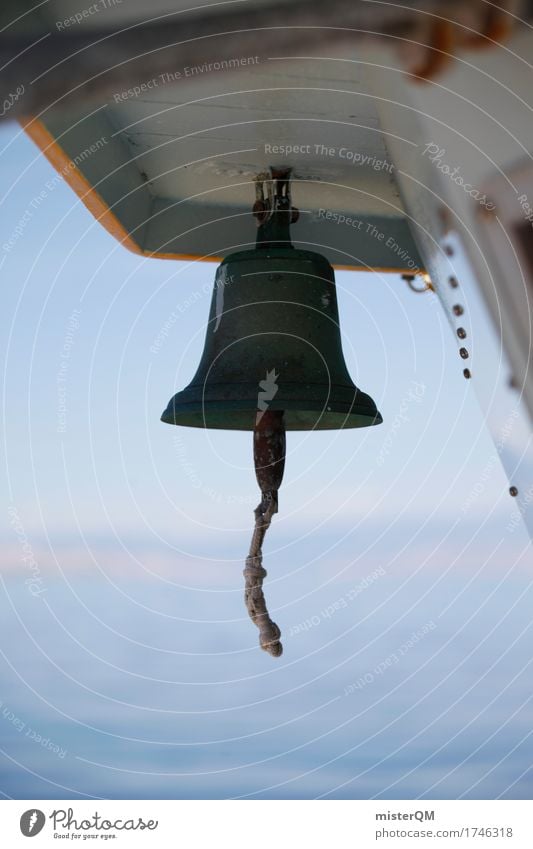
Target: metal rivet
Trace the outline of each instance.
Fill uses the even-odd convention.
[[[467,333],[465,329],[463,327],[459,327],[456,332],[457,332],[457,336],[461,339],[465,339],[467,337]]]
[[[511,486],[509,490],[509,492],[512,497],[516,497],[518,494],[518,490],[516,486]]]
[[[461,347],[459,352],[461,357],[461,358],[466,359],[469,357],[469,353],[467,349],[463,347]]]
[[[456,316],[461,316],[464,312],[464,308],[459,304],[455,304],[453,307],[453,311]]]
[[[444,251],[447,256],[453,256],[454,252],[453,248],[449,245],[445,245],[444,247]]]
[[[438,214],[442,227],[445,232],[449,231],[451,226],[451,216],[449,210],[445,207],[440,207],[438,210]]]
[[[471,373],[469,369],[467,368],[466,367],[463,371],[463,374],[466,379],[470,379],[471,377]]]
[[[458,288],[459,284],[457,280],[454,276],[450,276],[448,279],[449,285],[453,288]]]

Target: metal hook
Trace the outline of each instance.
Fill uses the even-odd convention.
[[[422,288],[414,286],[412,282],[416,279],[416,275],[402,274],[402,279],[406,282],[408,286],[413,292],[417,294],[421,294],[428,291],[435,291],[435,290],[428,275],[423,275],[424,282],[424,286]]]

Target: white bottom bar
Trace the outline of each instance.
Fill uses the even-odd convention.
[[[404,847],[424,849],[428,847],[507,847],[511,849],[530,849],[533,845],[532,804],[528,801],[332,801],[156,801],[152,800],[84,801],[9,801],[3,802],[0,808],[0,830],[3,847],[28,846],[28,838],[36,837],[36,847],[61,846],[67,842],[88,845],[203,848],[210,849],[221,846],[233,849],[284,849],[290,848],[321,849],[325,846],[343,847]]]

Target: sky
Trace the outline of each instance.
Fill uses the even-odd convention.
[[[277,661],[260,651],[242,601],[243,572],[258,496],[253,466],[251,433],[174,428],[159,421],[170,397],[192,379],[202,351],[215,264],[146,259],[127,251],[99,226],[66,184],[53,180],[55,172],[15,123],[0,127],[1,223],[0,247],[3,443],[0,616],[1,644],[0,791],[12,798],[458,798],[531,798],[528,666],[532,662],[530,550],[525,528],[511,523],[513,506],[508,487],[451,332],[435,294],[413,294],[397,274],[336,272],[343,350],[355,383],[374,398],[385,422],[376,428],[290,434],[279,510],[263,547],[269,609],[284,635],[284,656]],[[172,313],[181,316],[161,338]]]

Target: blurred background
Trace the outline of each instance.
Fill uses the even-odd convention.
[[[375,399],[385,421],[380,427],[342,432],[290,433],[281,504],[263,548],[268,606],[283,635],[284,655],[277,662],[260,650],[243,603],[243,569],[258,499],[249,433],[172,428],[158,420],[170,397],[193,377],[202,349],[216,264],[145,259],[128,252],[101,228],[15,123],[0,127],[1,221],[0,253],[4,471],[2,475],[0,785],[6,798],[531,798],[533,783],[531,768],[531,550],[498,459],[435,294],[414,295],[397,274],[336,272],[344,353],[354,381]]]

